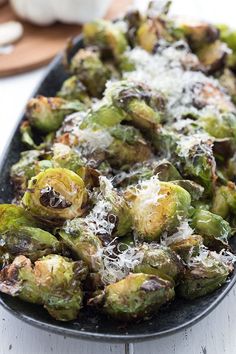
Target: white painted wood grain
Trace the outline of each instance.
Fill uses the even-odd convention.
[[[135,344],[130,346],[130,354],[236,354],[236,290],[234,288],[218,307],[205,319],[196,325],[175,335],[149,342]],[[118,345],[102,344],[91,342],[82,341],[57,335],[51,334],[30,326],[18,320],[1,308],[0,309],[0,354],[49,354],[53,353],[60,354],[127,354],[128,352],[122,344]],[[9,138],[18,116],[23,109],[28,98],[45,71],[45,69],[41,69],[34,72],[10,78],[0,80],[0,155]],[[235,19],[235,2],[232,0],[224,0],[224,2],[217,2],[214,0],[174,0],[174,12],[180,14],[191,15],[194,17],[209,18],[214,21],[223,22],[227,22],[236,26]],[[146,0],[136,0],[143,5]]]

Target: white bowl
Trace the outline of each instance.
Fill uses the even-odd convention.
[[[102,18],[106,13],[111,2],[111,0],[9,0],[16,14],[23,19],[38,25],[49,25],[57,21],[70,24],[75,24],[88,22],[93,20],[97,18]]]

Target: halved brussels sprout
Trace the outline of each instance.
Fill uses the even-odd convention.
[[[202,236],[198,235],[190,235],[186,237],[180,237],[175,239],[170,243],[168,245],[171,249],[179,255],[185,262],[189,261],[190,257],[198,256],[199,252],[199,251],[203,244],[203,240]]]
[[[91,104],[90,103],[90,99],[87,92],[86,88],[77,75],[74,75],[65,80],[62,85],[60,90],[57,94],[57,96],[62,98],[66,100],[78,100],[85,103],[87,105]]]
[[[190,22],[185,21],[179,24],[179,27],[183,32],[192,48],[196,50],[206,44],[210,45],[208,44],[215,42],[219,37],[219,31],[217,28],[210,24],[205,22],[195,22],[191,20],[191,22],[189,21]]]
[[[99,57],[99,53],[93,50],[88,48],[89,49],[80,49],[71,60],[70,69],[71,73],[76,75],[79,79],[85,86],[90,94],[91,95],[96,97],[100,97],[103,92],[105,88],[106,82],[110,79],[111,73],[109,69],[102,62]]]
[[[220,32],[220,39],[228,45],[228,46],[232,51],[228,58],[227,65],[233,69],[233,71],[236,67],[236,31],[228,26],[224,24],[225,25],[219,25],[217,26]]]
[[[189,193],[181,187],[170,182],[160,182],[155,176],[148,181],[144,181],[135,187],[130,187],[126,192],[126,198],[129,203],[135,231],[138,233],[138,237],[145,240],[159,240],[162,233],[165,232],[171,232],[179,225],[181,217],[187,217],[190,208],[191,198]]]
[[[229,113],[217,114],[210,116],[203,116],[198,119],[198,121],[205,131],[210,134],[210,135],[220,139],[223,138],[236,138],[236,115],[233,113],[227,112]]]
[[[164,279],[172,281],[178,281],[179,278],[184,271],[184,267],[179,257],[169,247],[161,246],[157,244],[148,244],[144,243],[139,249],[143,254],[143,258],[141,263],[134,268],[134,272],[137,273],[153,274],[159,276]]]
[[[37,218],[53,224],[60,224],[65,220],[74,218],[74,217],[83,215],[84,211],[84,207],[87,199],[87,192],[83,180],[76,174],[68,169],[60,168],[50,168],[32,178],[29,183],[28,188],[24,195],[22,202],[26,209]]]
[[[228,217],[230,213],[235,214],[236,214],[236,187],[234,183],[229,182],[227,186],[220,186],[220,187],[216,189],[213,199],[212,212],[224,218]]]
[[[38,96],[38,97],[30,99],[27,105],[26,115],[31,125],[36,128],[43,133],[47,133],[55,131],[60,127],[62,123],[65,116],[76,111],[79,111],[84,108],[83,104],[78,101],[71,102],[67,101],[62,98],[58,97],[50,97]]]
[[[97,20],[92,22],[85,24],[83,28],[83,33],[85,41],[85,44],[90,45],[94,45],[98,47],[103,53],[111,53],[113,57],[117,59],[126,50],[128,46],[127,41],[124,34],[120,28],[118,24],[108,21],[104,20]]]
[[[117,167],[126,166],[130,167],[130,164],[146,161],[152,157],[152,153],[150,147],[144,139],[139,131],[133,127],[120,125],[118,125],[108,130],[113,138],[113,141],[107,149],[107,159],[111,166]]]
[[[204,245],[211,247],[220,249],[228,247],[228,240],[231,235],[231,229],[229,223],[220,216],[212,213],[206,210],[196,209],[193,216],[192,221],[192,226],[195,230],[195,232],[199,233],[203,238]]]
[[[82,305],[83,294],[81,288],[81,282],[87,274],[87,270],[81,262],[73,262],[68,259],[58,255],[49,255],[36,261],[33,267],[30,260],[23,256],[16,257],[13,263],[3,269],[0,274],[0,291],[13,296],[17,296],[24,301],[43,305],[52,317],[61,321],[68,321],[76,319]]]
[[[197,109],[201,109],[208,106],[213,106],[217,109],[222,113],[227,112],[235,112],[235,107],[228,95],[226,95],[223,89],[215,84],[214,84],[210,82],[206,81],[207,82],[194,84],[192,88],[193,94],[193,104]]]
[[[218,40],[213,43],[209,44],[207,44],[202,47],[197,51],[197,55],[200,61],[205,68],[209,74],[213,73],[218,70],[219,70],[224,67],[227,57],[229,50],[225,43],[222,43],[222,42]]]
[[[88,304],[90,305],[101,306],[103,303],[102,309],[104,312],[113,317],[120,320],[129,321],[140,318],[146,318],[152,315],[164,304],[172,300],[175,295],[174,289],[172,283],[157,276],[148,274],[136,273],[138,274],[131,274],[118,282],[107,286],[101,294],[89,300]]]
[[[204,254],[196,257],[189,261],[188,268],[185,273],[183,277],[182,282],[177,289],[178,295],[184,298],[189,299],[194,299],[203,296],[212,292],[223,285],[226,281],[228,276],[232,270],[232,268],[220,260],[220,257],[212,253],[204,252]]]
[[[98,237],[92,233],[89,229],[85,223],[83,226],[83,222],[81,219],[81,224],[80,229],[77,230],[76,234],[71,234],[64,231],[59,232],[61,238],[67,247],[69,247],[77,258],[83,260],[90,270],[96,272],[100,269],[102,260],[100,256],[102,247],[102,243]]]
[[[52,253],[60,252],[60,244],[56,237],[40,228],[41,225],[32,218],[22,207],[9,204],[0,204],[0,251],[4,253],[8,253],[11,259],[18,255],[24,255],[28,257],[32,260],[35,260],[45,255]]]
[[[158,92],[152,90],[147,86],[143,84],[139,84],[126,81],[121,81],[113,83],[109,86],[105,93],[106,97],[112,101],[113,105],[123,110],[137,127],[141,129],[155,129],[163,118],[165,107],[165,100],[162,94]]]

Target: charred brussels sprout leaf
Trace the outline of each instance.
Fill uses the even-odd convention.
[[[4,268],[0,274],[0,291],[18,297],[23,300],[29,302],[43,305],[52,317],[61,321],[68,321],[76,319],[82,305],[83,294],[81,288],[81,282],[87,274],[87,270],[81,262],[73,262],[68,259],[58,255],[49,255],[36,261],[33,267],[29,259],[23,256],[16,257],[12,264]]]
[[[229,50],[228,49],[226,45],[220,41],[215,41],[214,43],[205,45],[197,51],[197,55],[200,61],[204,66],[209,73],[214,73],[214,72],[223,68],[226,61],[227,55]]]
[[[191,198],[189,193],[184,189],[170,182],[160,182],[154,176],[151,180],[142,182],[136,187],[128,189],[126,193],[126,197],[130,205],[134,228],[139,235],[139,237],[145,240],[158,240],[164,231],[169,232],[173,231],[179,224],[181,217],[187,217],[190,208]]]
[[[68,169],[58,168],[52,168],[40,173],[31,179],[29,183],[28,188],[23,197],[23,203],[26,209],[37,218],[53,224],[59,224],[67,219],[71,219],[84,213],[84,204],[87,199],[87,194],[83,180],[76,174]]]
[[[171,282],[154,275],[138,273],[136,274],[131,274],[124,279],[116,283],[107,286],[102,294],[88,301],[90,305],[98,305],[102,303],[104,312],[113,317],[120,320],[129,321],[141,318],[146,318],[152,315],[164,304],[172,300],[175,294]]]

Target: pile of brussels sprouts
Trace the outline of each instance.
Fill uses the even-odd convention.
[[[101,20],[86,24],[83,29],[84,45],[65,66],[68,76],[54,98],[39,96],[29,100],[26,111],[26,119],[21,126],[22,141],[27,148],[11,169],[11,180],[16,194],[12,204],[0,204],[0,291],[28,302],[42,305],[54,319],[64,321],[76,320],[82,307],[88,306],[119,320],[131,321],[149,318],[161,307],[180,297],[191,301],[214,291],[225,283],[234,269],[235,258],[229,244],[229,239],[234,236],[236,208],[236,122],[236,33],[226,26],[214,26],[207,23],[186,22],[168,16],[168,4],[162,8],[151,2],[146,14],[131,10],[123,19],[112,22]],[[170,48],[177,55],[166,57],[163,68],[170,74],[182,73],[184,77],[199,77],[199,82],[190,83],[183,88],[175,105],[183,113],[177,116],[170,106],[173,85],[169,91],[155,86],[159,79],[153,70],[153,80],[145,80],[145,64],[141,72],[142,55],[139,62],[132,61],[132,55],[138,51],[154,62],[161,63]],[[181,110],[186,103],[190,111]]]

